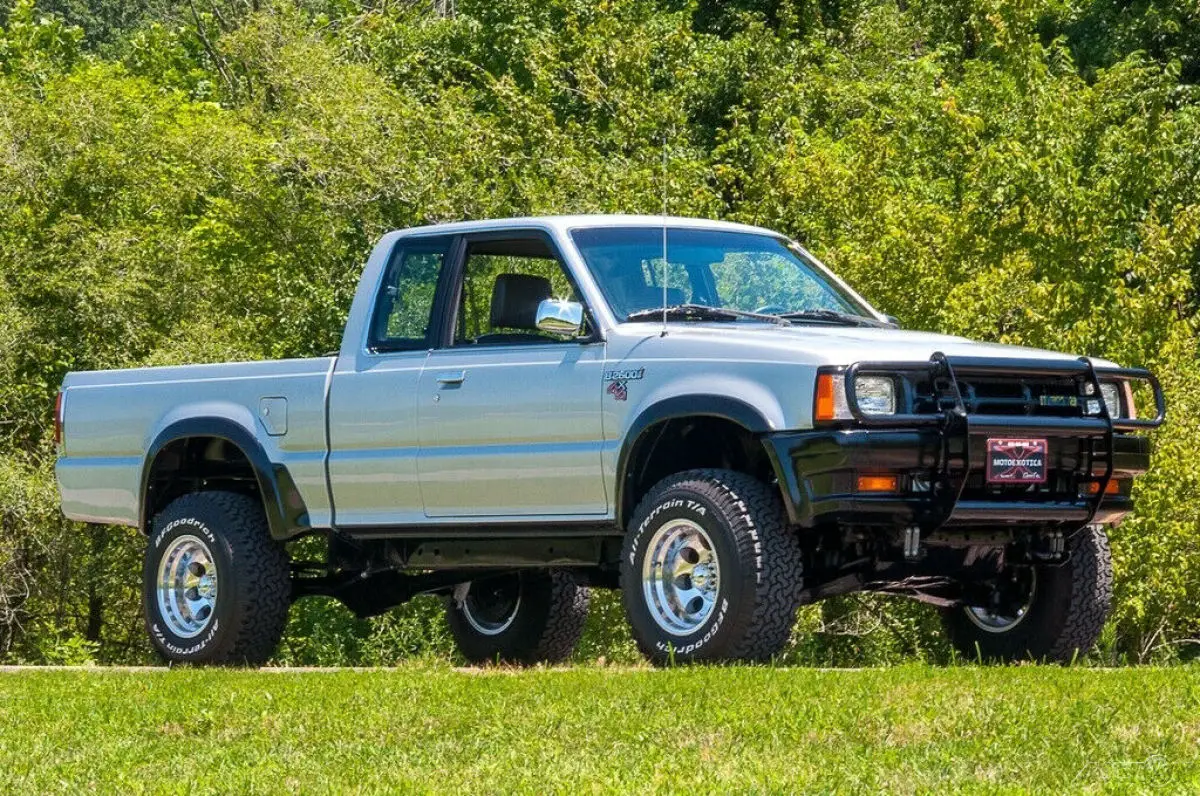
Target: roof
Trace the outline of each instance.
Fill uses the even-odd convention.
[[[724,221],[673,216],[620,214],[582,214],[580,215],[536,216],[453,222],[409,228],[401,231],[403,235],[462,233],[509,229],[521,227],[563,231],[576,228],[643,226],[647,227],[661,227],[665,222],[668,227],[714,229],[776,235],[781,233],[759,227]]]

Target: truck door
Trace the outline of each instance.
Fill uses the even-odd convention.
[[[450,236],[401,239],[392,254],[371,308],[365,338],[352,356],[340,356],[329,392],[329,478],[338,526],[384,526],[410,523],[424,519],[417,469],[419,442],[417,408],[419,378],[434,337],[434,305],[439,279],[454,239]]]
[[[606,514],[609,508],[600,466],[602,446],[601,408],[604,344],[590,337],[565,339],[539,331],[534,323],[537,306],[545,297],[582,301],[547,234],[534,231],[468,236],[456,276],[447,294],[454,325],[444,330],[443,346],[431,350],[420,378],[418,415],[420,444],[419,475],[425,510],[429,517],[581,516]]]

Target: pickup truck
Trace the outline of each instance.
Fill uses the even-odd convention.
[[[691,218],[576,215],[455,223],[391,232],[378,243],[365,266],[337,354],[309,359],[69,373],[59,394],[57,475],[65,515],[84,522],[135,526],[148,536],[142,577],[146,624],[154,648],[169,661],[242,665],[266,662],[281,638],[291,601],[313,594],[336,598],[361,616],[377,615],[420,594],[441,594],[458,648],[469,661],[552,662],[570,655],[583,629],[591,588],[619,588],[634,638],[653,662],[770,660],[787,645],[799,605],[859,590],[898,595],[938,605],[952,642],[971,658],[1066,660],[1093,647],[1110,610],[1112,562],[1104,528],[1131,511],[1131,481],[1149,467],[1150,441],[1138,432],[1163,422],[1163,395],[1152,373],[1099,360],[899,328],[794,241],[763,228]]]

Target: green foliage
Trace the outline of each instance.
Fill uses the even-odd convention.
[[[335,349],[362,261],[381,232],[411,224],[548,212],[659,212],[663,138],[671,155],[667,191],[672,213],[749,221],[789,232],[905,326],[1069,351],[1154,367],[1167,390],[1172,419],[1155,437],[1155,470],[1137,487],[1138,513],[1111,535],[1118,568],[1117,605],[1102,654],[1111,661],[1169,656],[1200,630],[1200,521],[1192,496],[1200,482],[1197,298],[1200,287],[1200,22],[1183,0],[908,0],[671,3],[648,0],[463,0],[447,19],[418,4],[287,3],[114,6],[105,2],[37,6],[21,0],[0,17],[0,486],[0,654],[18,660],[146,660],[138,607],[140,540],[132,530],[81,528],[61,520],[54,503],[49,409],[67,369],[308,355]],[[438,604],[424,600],[367,622],[328,602],[298,604],[279,658],[305,663],[394,662],[400,655],[451,655]],[[812,664],[945,657],[933,611],[854,598],[807,611],[787,660]],[[634,654],[616,600],[601,595],[580,655],[630,661]]]
[[[289,617],[289,627],[277,659],[287,665],[324,666],[393,666],[403,660],[415,658],[448,659],[454,654],[454,647],[445,620],[442,600],[425,595],[390,611],[382,617],[371,621],[354,619],[348,610],[335,601],[324,598],[305,600],[294,605]]]
[[[83,32],[80,28],[67,24],[58,16],[40,16],[32,0],[19,0],[8,14],[5,26],[0,32],[0,74],[18,75],[24,82],[38,86],[50,75],[69,70],[80,58]]]
[[[43,640],[39,650],[45,663],[50,665],[71,666],[94,665],[100,649],[100,642],[86,639],[77,635],[70,629],[48,628],[47,638]]]

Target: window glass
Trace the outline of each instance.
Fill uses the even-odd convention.
[[[691,303],[747,311],[783,313],[824,309],[870,317],[869,311],[783,240],[767,234],[670,227],[667,234],[667,305]],[[652,227],[598,228],[575,229],[571,235],[618,318],[640,311],[663,305],[663,229]]]
[[[812,310],[826,309],[842,312],[853,312],[854,308],[832,291],[824,280],[818,280],[811,271],[797,267],[794,257],[774,252],[725,252],[720,260],[709,264],[717,298],[715,305],[750,311],[762,309],[767,311]]]
[[[663,260],[660,254],[642,261],[640,270],[644,282],[640,285],[637,280],[626,280],[622,286],[628,298],[637,300],[633,303],[647,305],[638,309],[661,306],[664,300],[663,285],[665,280],[667,287],[666,298],[667,304],[692,303],[696,301],[698,291],[694,290],[687,268],[681,262],[669,261],[664,274]]]
[[[480,241],[468,245],[455,337],[455,345],[562,342],[562,337],[538,330],[535,323],[537,308],[543,299],[580,300],[569,278],[547,243],[540,239],[529,239]]]
[[[444,263],[448,238],[402,244],[394,256],[377,299],[372,328],[371,345],[379,350],[420,350],[430,347],[429,331],[435,294],[440,273]]]

